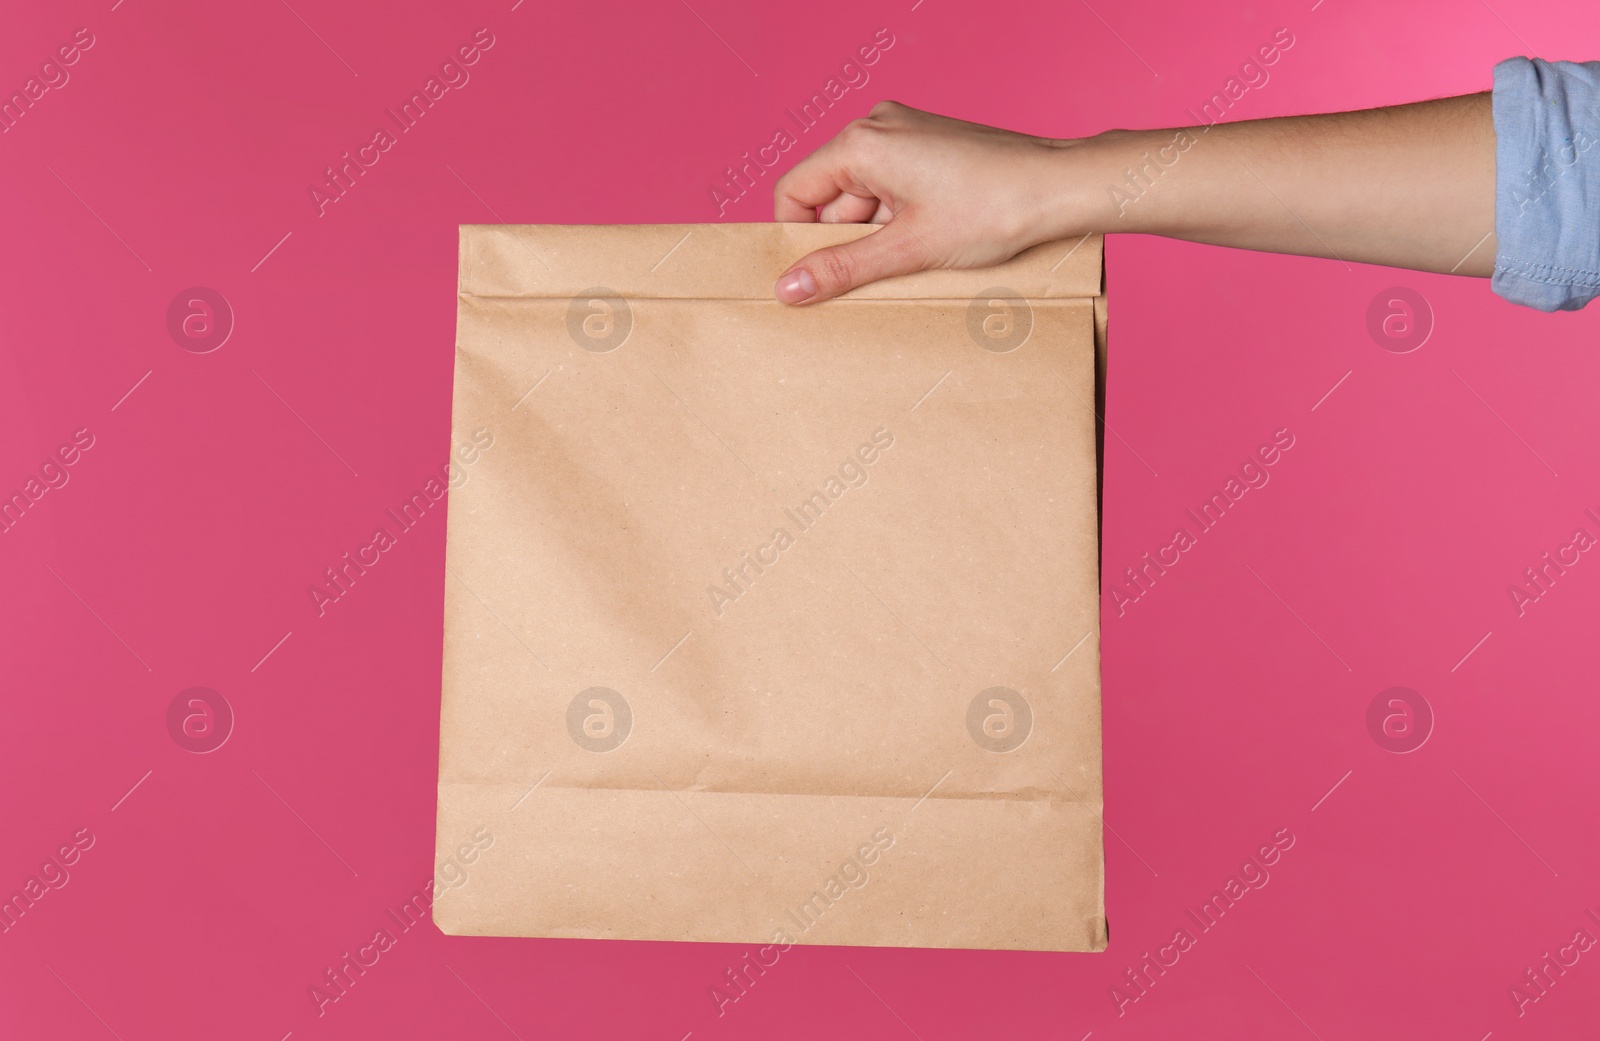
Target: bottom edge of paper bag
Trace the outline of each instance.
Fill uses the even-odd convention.
[[[535,939],[607,943],[626,942],[700,944],[738,944],[785,949],[792,947],[823,948],[861,948],[891,950],[945,950],[1012,951],[1037,953],[1086,954],[1102,953],[1108,948],[1109,932],[1106,918],[1085,922],[1084,942],[1036,945],[982,946],[914,944],[890,942],[814,942],[796,939],[791,943],[777,943],[773,935],[755,935],[744,938],[712,938],[650,934],[629,934],[597,935],[591,930],[532,934],[507,932],[456,921],[436,914],[432,920],[441,933],[447,936],[510,939]]]
[[[827,946],[1097,952],[1107,947],[1101,826],[1095,808],[1067,798],[915,798],[774,793],[568,788],[546,784],[518,794],[502,785],[448,784],[439,786],[440,856],[448,852],[445,837],[476,829],[493,840],[432,901],[433,922],[447,935]]]

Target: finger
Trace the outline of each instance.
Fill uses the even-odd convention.
[[[846,193],[862,198],[871,197],[875,194],[853,174],[837,137],[808,156],[781,177],[774,187],[774,220],[782,222],[817,222],[816,209],[833,201]]]
[[[823,205],[820,211],[820,220],[824,223],[866,223],[880,210],[880,203],[878,199],[870,197],[865,198],[845,192]]]
[[[802,258],[779,278],[775,285],[775,295],[780,301],[791,304],[812,303],[830,299],[859,286],[887,277],[919,271],[928,266],[928,252],[918,243],[905,224],[892,221],[880,229],[851,242],[815,251]]]

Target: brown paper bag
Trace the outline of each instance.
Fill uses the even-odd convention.
[[[1040,246],[997,268],[895,277],[818,306],[791,309],[771,299],[773,278],[806,251],[874,232],[870,225],[462,226],[447,559],[435,921],[448,934],[825,944],[1095,951],[1106,946],[1101,835],[1096,427],[1096,302],[1102,286],[1100,238]]]

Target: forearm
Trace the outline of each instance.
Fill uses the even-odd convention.
[[[1488,93],[1380,109],[1250,121],[1181,130],[1112,131],[1090,138],[1056,143],[1047,159],[1049,184],[1041,187],[1051,227],[1064,238],[1091,232],[1151,233],[1219,245],[1479,276],[1492,274],[1495,254],[1495,136]]]

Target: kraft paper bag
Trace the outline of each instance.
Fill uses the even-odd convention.
[[[817,306],[789,308],[771,298],[774,277],[809,250],[876,232],[870,225],[462,226],[450,477],[434,922],[447,934],[746,942],[770,954],[796,944],[1094,951],[1104,949],[1096,437],[1097,301],[1102,301],[1101,239],[1041,245],[996,268],[898,276]]]

